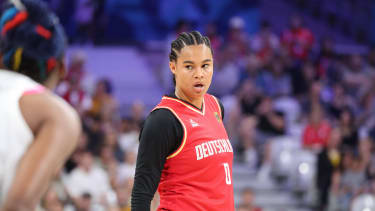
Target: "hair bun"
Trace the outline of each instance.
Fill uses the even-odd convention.
[[[57,17],[51,12],[45,2],[38,0],[11,0],[10,2],[6,3],[4,11],[0,21],[1,32],[1,50],[3,54],[12,51],[17,48],[23,48],[23,53],[29,57],[39,60],[46,60],[51,57],[55,57],[56,58],[61,56],[64,50],[66,41],[65,35]]]

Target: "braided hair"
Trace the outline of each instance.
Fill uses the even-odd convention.
[[[66,38],[62,27],[59,22],[58,18],[51,12],[43,1],[37,0],[9,0],[4,4],[4,8],[0,20],[0,51],[2,54],[2,61],[5,67],[10,70],[15,71],[28,76],[37,82],[42,83],[46,81],[57,65],[57,61],[61,61],[63,56],[66,45]]]
[[[184,32],[179,35],[178,38],[171,43],[171,50],[169,56],[170,63],[171,62],[177,62],[178,55],[185,46],[198,45],[203,44],[210,48],[212,54],[214,53],[213,52],[209,38],[206,36],[202,36],[200,32],[196,31],[193,31],[188,33]],[[176,86],[176,82],[174,74],[173,76],[173,82]]]
[[[206,36],[202,36],[200,32],[196,31],[193,31],[188,33],[184,32],[179,35],[178,38],[171,43],[171,51],[169,55],[169,60],[172,61],[176,62],[178,57],[177,53],[180,53],[181,49],[186,46],[203,44],[210,48],[212,55],[213,53],[213,52],[209,38]]]

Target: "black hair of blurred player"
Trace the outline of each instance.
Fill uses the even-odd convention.
[[[59,23],[59,19],[51,12],[48,7],[43,1],[35,0],[13,0],[5,3],[0,22],[1,33],[0,40],[1,65],[6,69],[14,71],[25,75],[37,82],[45,85],[49,88],[53,88],[58,80],[63,77],[65,70],[64,59],[63,59],[66,46],[66,37],[63,28]]]

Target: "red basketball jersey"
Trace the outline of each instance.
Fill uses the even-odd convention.
[[[167,97],[163,97],[160,103],[155,109],[164,108],[169,110],[175,115],[182,125],[184,132],[184,136],[181,144],[179,148],[167,158],[161,177],[158,189],[160,196],[160,204],[158,211],[166,210],[177,211],[213,210],[222,211],[234,211],[233,185],[232,182],[232,170],[233,150],[222,121],[221,110],[218,102],[215,97],[207,94],[204,97],[202,111],[178,99]]]

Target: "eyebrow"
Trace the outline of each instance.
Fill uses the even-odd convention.
[[[184,61],[183,64],[194,64],[194,62],[187,60],[188,61]],[[210,62],[213,60],[209,59],[206,59],[201,62],[204,63]]]

